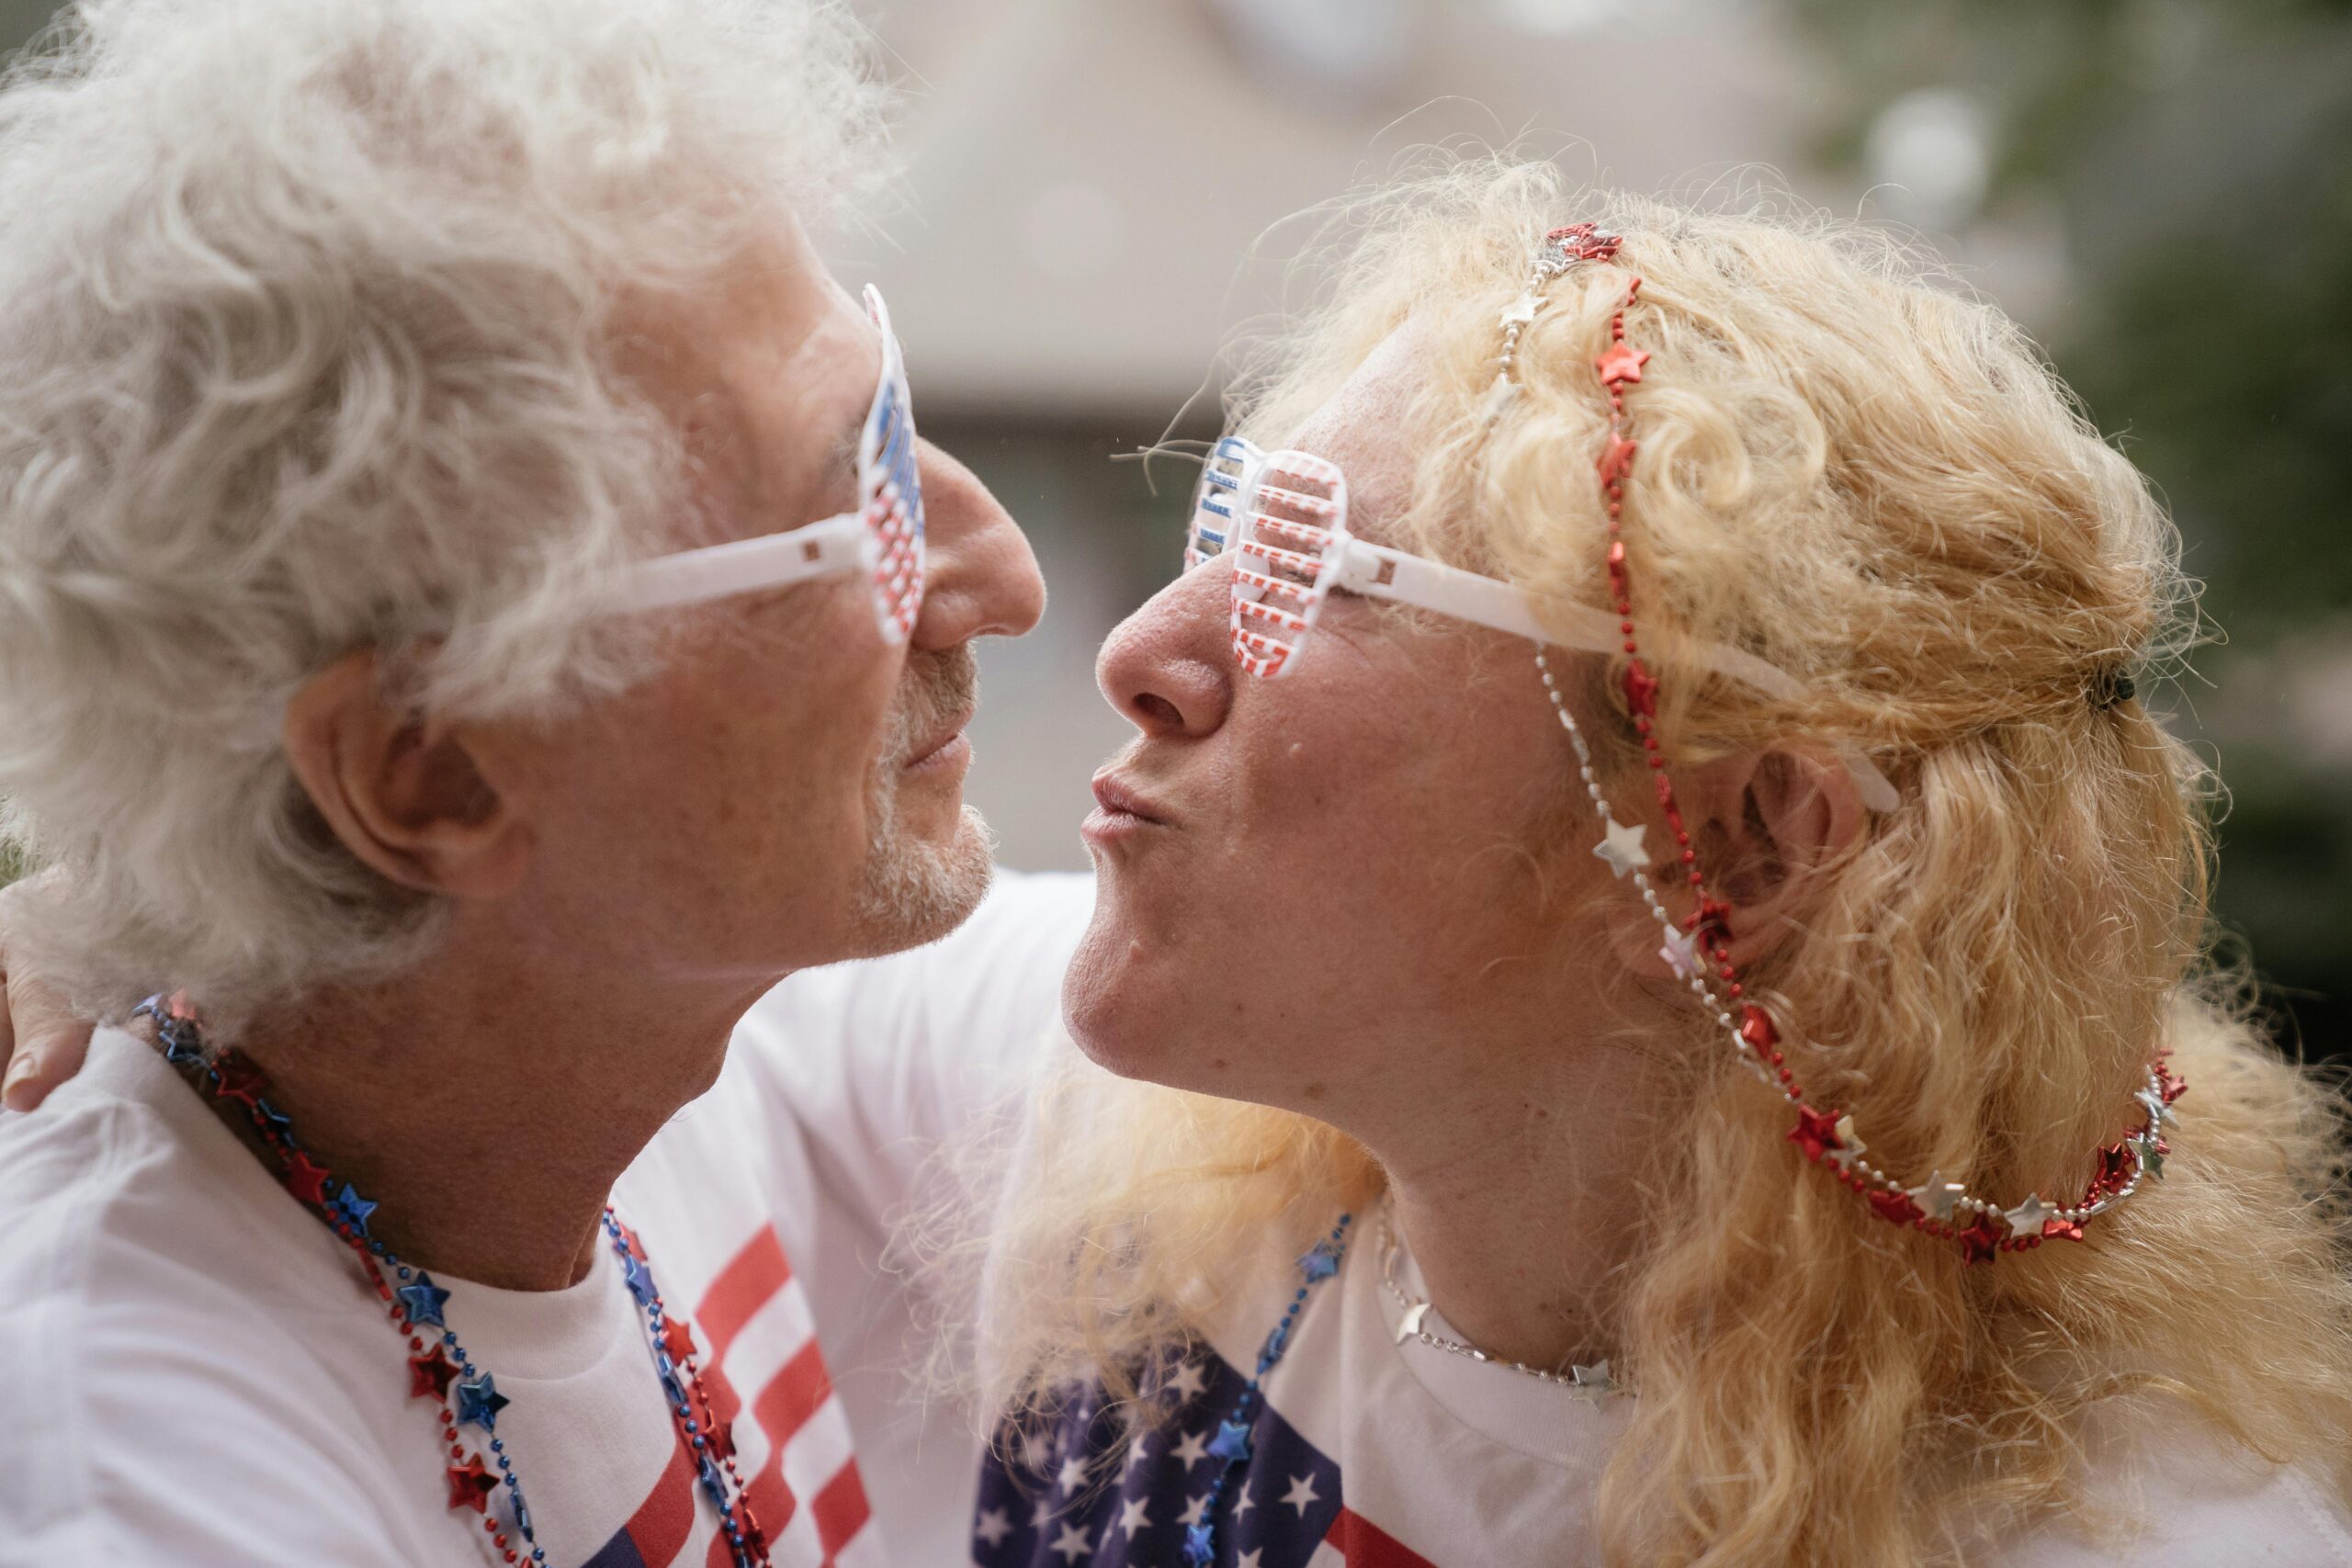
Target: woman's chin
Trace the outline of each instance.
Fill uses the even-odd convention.
[[[1081,1052],[1098,1066],[1120,1077],[1178,1084],[1195,1075],[1182,1071],[1183,1043],[1192,1032],[1185,1027],[1188,1014],[1198,1002],[1199,988],[1170,984],[1179,967],[1166,963],[1148,944],[1104,920],[1100,912],[1073,955],[1063,980],[1062,1019]]]

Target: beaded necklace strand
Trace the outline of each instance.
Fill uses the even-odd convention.
[[[156,996],[140,1004],[132,1016],[153,1019],[166,1060],[188,1073],[200,1093],[216,1103],[235,1105],[252,1132],[277,1157],[279,1182],[351,1248],[366,1279],[410,1349],[410,1396],[436,1402],[450,1510],[481,1514],[487,1544],[500,1563],[546,1565],[518,1472],[496,1427],[499,1413],[512,1402],[498,1392],[492,1373],[477,1366],[443,1316],[449,1294],[423,1269],[413,1269],[368,1232],[377,1207],[311,1155],[292,1134],[290,1118],[270,1102],[266,1075],[235,1048],[209,1049],[195,1014],[184,998]],[[768,1541],[747,1505],[727,1425],[717,1418],[697,1366],[690,1325],[665,1310],[640,1241],[606,1206],[602,1223],[648,1325],[654,1361],[679,1430],[698,1458],[698,1479],[717,1506],[737,1568],[769,1568]],[[508,1495],[509,1519],[503,1523],[489,1506],[503,1485]],[[466,1438],[467,1427],[477,1427],[488,1439],[487,1450]]]
[[[1314,1285],[1337,1274],[1346,1253],[1352,1214],[1342,1213],[1332,1231],[1295,1261],[1302,1279],[1280,1321],[1269,1334],[1258,1356],[1256,1366],[1230,1417],[1225,1420],[1204,1451],[1222,1462],[1212,1480],[1199,1522],[1188,1526],[1181,1555],[1187,1568],[1204,1568],[1215,1561],[1217,1510],[1232,1475],[1248,1462],[1253,1449],[1250,1415],[1261,1397],[1262,1382],[1283,1356],[1295,1324]]]

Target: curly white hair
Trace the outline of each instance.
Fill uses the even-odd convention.
[[[884,186],[885,98],[854,22],[826,0],[84,0],[0,82],[0,786],[8,829],[39,862],[62,865],[17,938],[85,1003],[109,1011],[142,987],[187,986],[218,1010],[413,961],[441,923],[434,902],[396,891],[339,849],[308,806],[277,742],[285,699],[310,675],[355,648],[411,653],[420,705],[469,716],[556,711],[641,674],[649,652],[594,609],[595,585],[678,510],[683,477],[673,435],[613,370],[613,316],[644,291],[690,288],[786,213],[828,228]]]

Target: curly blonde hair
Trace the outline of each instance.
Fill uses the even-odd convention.
[[[1813,218],[1707,210],[1567,186],[1553,167],[1500,161],[1457,164],[1349,204],[1313,304],[1248,359],[1236,403],[1243,428],[1279,440],[1408,319],[1430,364],[1404,427],[1420,458],[1403,543],[1520,582],[1543,604],[1604,604],[1602,496],[1594,470],[1608,412],[1591,368],[1633,272],[1645,279],[1627,334],[1653,355],[1629,413],[1638,441],[1625,531],[1674,763],[1811,735],[1857,743],[1880,761],[1904,795],[1830,870],[1800,932],[1750,972],[1821,1103],[1851,1106],[1887,1169],[1951,1177],[2003,1200],[2082,1192],[2160,1048],[2189,1082],[2167,1173],[2073,1243],[1972,1269],[1949,1246],[1883,1223],[1791,1146],[1785,1101],[1758,1089],[1692,1007],[1665,1043],[1681,1076],[1659,1104],[1644,1233],[1614,1297],[1614,1364],[1639,1394],[1599,1493],[1602,1551],[1612,1563],[1910,1565],[1962,1561],[1984,1540],[2085,1506],[2086,1419],[2119,1400],[2167,1401],[2256,1457],[2332,1466],[2328,1484],[2352,1486],[2352,1299],[2339,1201],[2345,1146],[2338,1099],[2259,1039],[2208,961],[2209,775],[2140,703],[2093,700],[2113,670],[2177,657],[2189,616],[2173,533],[2142,475],[2099,437],[2018,329],[1883,234]],[[1133,1390],[1125,1370],[1206,1325],[1273,1259],[1384,1185],[1370,1152],[1318,1122],[1080,1070],[1042,1102],[993,1226],[978,1309],[981,1391],[996,1410],[1036,1411],[1077,1379]],[[1579,266],[1556,282],[1521,346],[1521,394],[1491,427],[1481,412],[1500,340],[1496,322],[1546,230],[1577,219],[1623,235],[1616,265]],[[1611,695],[1618,663],[1580,658],[1572,682],[1614,786],[1635,786],[1639,755]],[[1677,660],[1704,631],[1795,673],[1804,695],[1782,701]]]

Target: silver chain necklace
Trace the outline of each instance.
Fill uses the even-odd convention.
[[[1400,1246],[1393,1224],[1393,1201],[1383,1204],[1380,1220],[1384,1285],[1404,1313],[1394,1337],[1399,1345],[1410,1338],[1439,1350],[1526,1375],[1536,1380],[1564,1387],[1598,1406],[1612,1393],[1630,1394],[1612,1379],[1606,1358],[1592,1365],[1572,1364],[1567,1374],[1496,1357],[1469,1344],[1431,1333],[1423,1324],[1432,1305],[1428,1299],[1408,1297],[1397,1282],[1396,1269]]]

